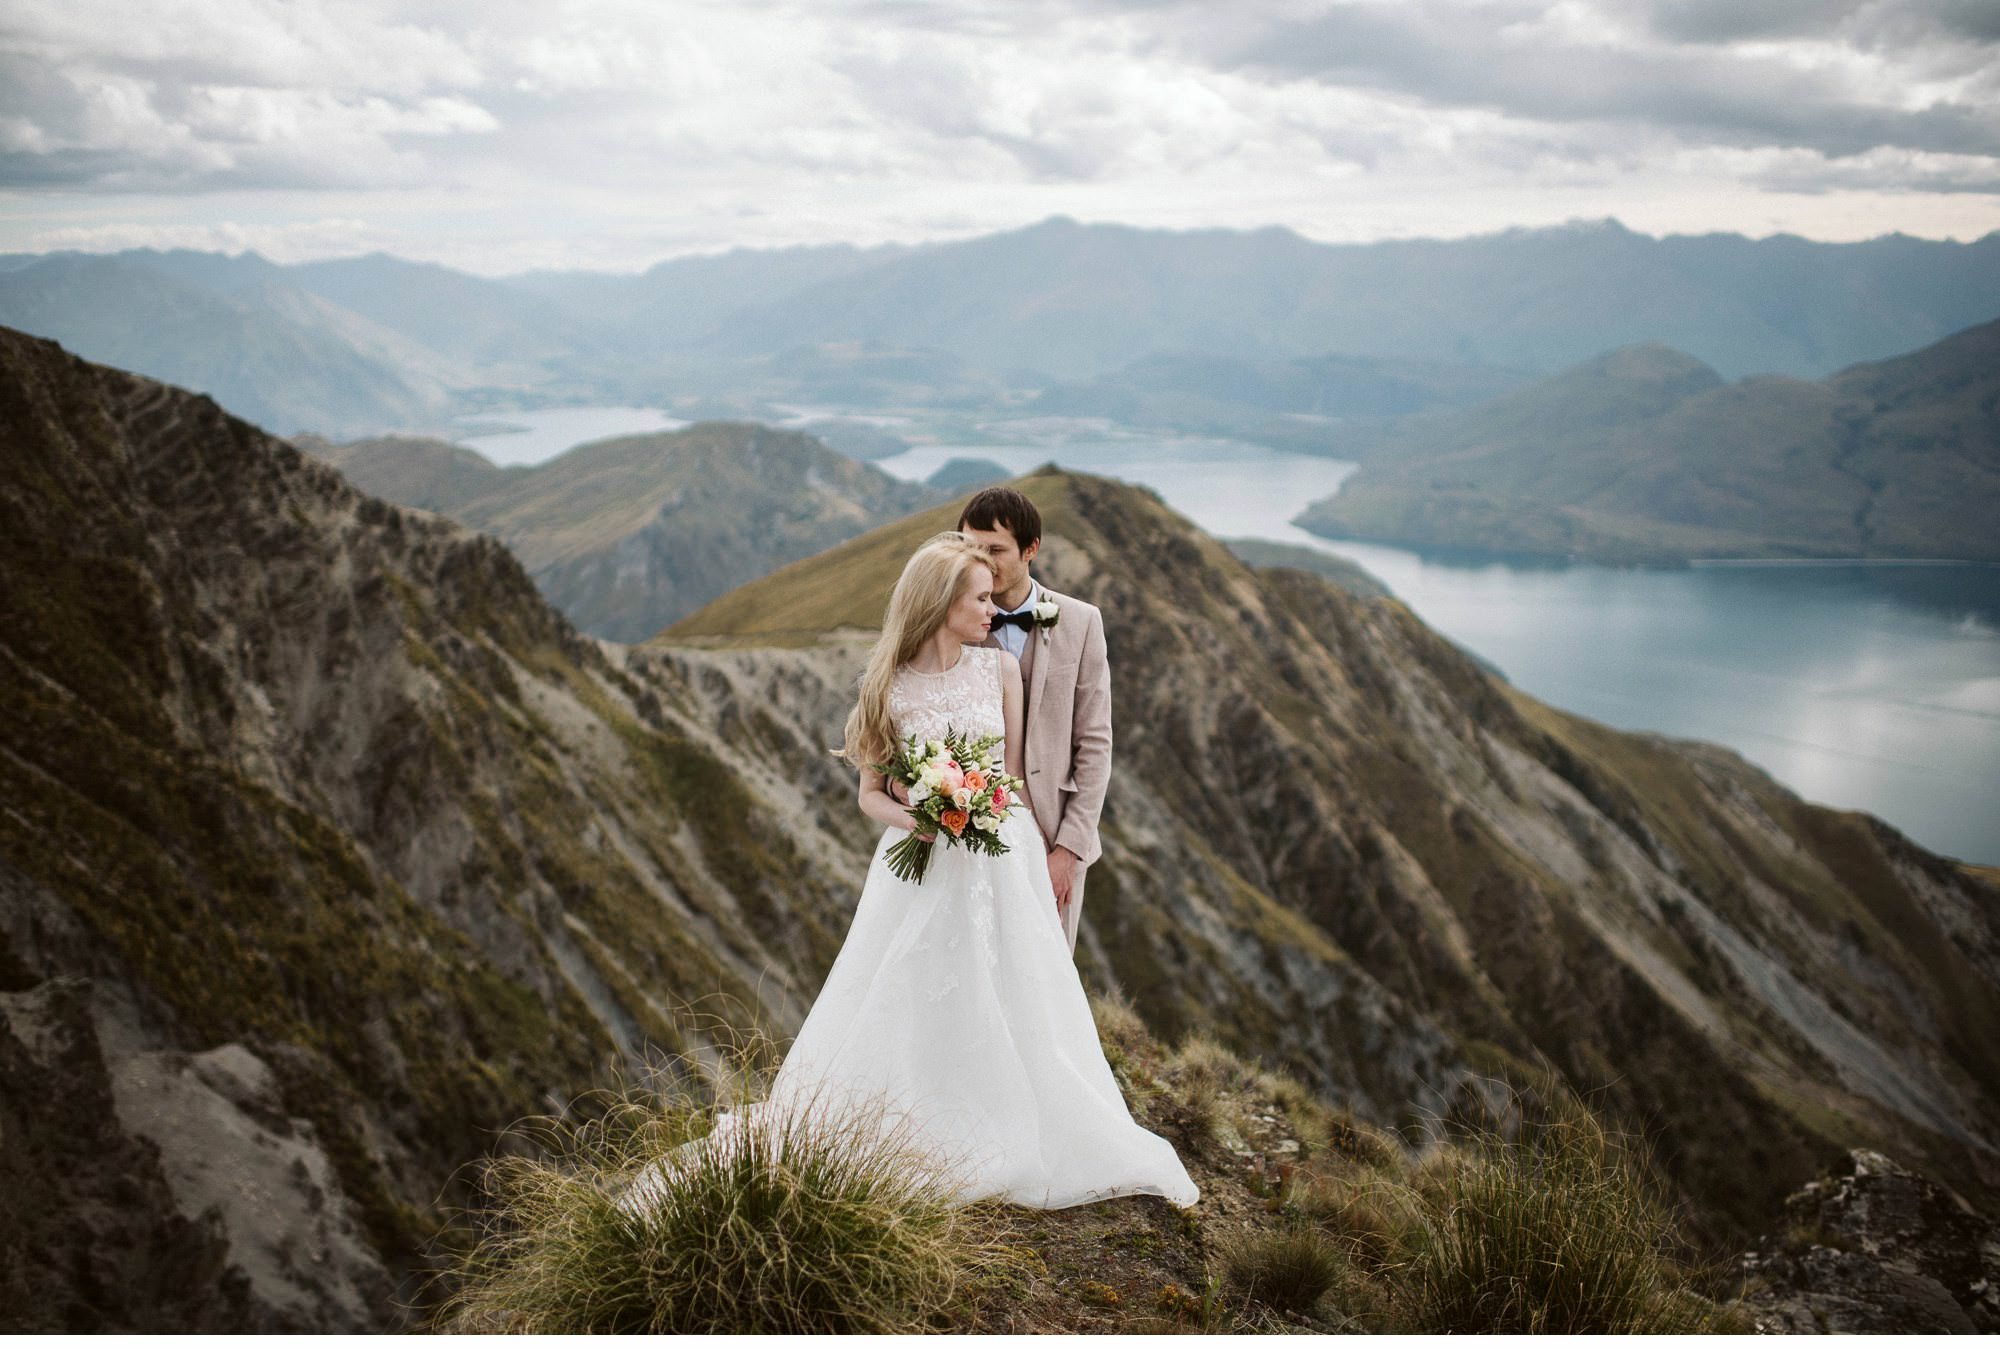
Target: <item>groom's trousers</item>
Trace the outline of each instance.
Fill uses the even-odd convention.
[[[1062,908],[1061,915],[1065,934],[1073,956],[1076,947],[1085,880],[1088,866],[1078,864],[1073,871],[1072,885],[1069,903]]]

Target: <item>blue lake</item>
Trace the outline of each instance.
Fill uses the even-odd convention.
[[[688,424],[651,407],[575,406],[469,415],[458,420],[475,428],[506,424],[506,430],[484,430],[452,435],[454,442],[473,448],[494,463],[502,466],[540,463],[576,445],[608,437],[677,429]]]

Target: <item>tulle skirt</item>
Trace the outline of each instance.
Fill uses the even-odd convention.
[[[1154,1194],[1188,1207],[1200,1194],[1169,1143],[1133,1121],[1104,1056],[1055,905],[1043,842],[1031,816],[1022,809],[1000,826],[1009,852],[992,858],[939,843],[922,883],[900,880],[884,858],[906,831],[886,828],[876,850],[848,936],[764,1103],[726,1117],[708,1145],[717,1146],[764,1114],[803,1108],[868,1111],[947,1165],[960,1202],[996,1197],[1027,1206],[1058,1208],[1129,1194]]]

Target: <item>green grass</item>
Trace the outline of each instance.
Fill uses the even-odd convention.
[[[1415,1217],[1402,1239],[1406,1254],[1389,1265],[1399,1321],[1417,1333],[1522,1333],[1609,1334],[1689,1333],[1719,1328],[1717,1311],[1695,1294],[1696,1274],[1682,1263],[1672,1211],[1638,1155],[1580,1108],[1556,1110],[1511,1142],[1490,1131],[1470,1131],[1440,1143],[1408,1185]]]
[[[1005,1266],[990,1207],[954,1204],[949,1163],[917,1150],[905,1130],[866,1110],[836,1111],[814,1103],[739,1128],[715,1127],[718,1111],[687,1096],[654,1101],[626,1093],[583,1121],[537,1120],[527,1127],[539,1156],[496,1156],[485,1165],[482,1187],[487,1203],[475,1241],[454,1256],[436,1326],[450,1332],[735,1334],[900,1333],[951,1328],[973,1285]],[[747,1100],[759,1075],[745,1073],[729,1096]],[[651,1188],[626,1188],[659,1162]],[[622,1205],[637,1193],[649,1201]]]
[[[777,569],[761,579],[736,588],[668,628],[660,637],[676,642],[708,638],[755,645],[800,645],[839,629],[879,630],[892,588],[909,556],[928,536],[955,528],[963,500],[954,501],[882,526],[816,556]],[[1072,476],[1057,472],[1012,479],[1009,484],[1024,493],[1042,513],[1045,537],[1075,531],[1080,524],[1069,503]]]
[[[1284,1311],[1308,1312],[1342,1282],[1350,1265],[1341,1248],[1310,1223],[1296,1223],[1271,1231],[1251,1232],[1225,1243],[1221,1257],[1225,1272],[1225,1286],[1233,1295]]]

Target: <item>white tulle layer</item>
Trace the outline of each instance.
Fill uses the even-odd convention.
[[[1169,1143],[1133,1121],[1105,1059],[1055,906],[1042,839],[1024,809],[1000,826],[1009,853],[992,858],[939,844],[922,884],[900,880],[883,858],[905,831],[888,828],[879,843],[846,941],[772,1086],[769,1101],[725,1121],[720,1137],[766,1113],[795,1109],[805,1102],[888,1110],[884,1118],[949,1165],[962,1203],[995,1196],[1027,1206],[1058,1208],[1129,1194],[1157,1194],[1182,1207],[1195,1203],[1200,1194]]]

